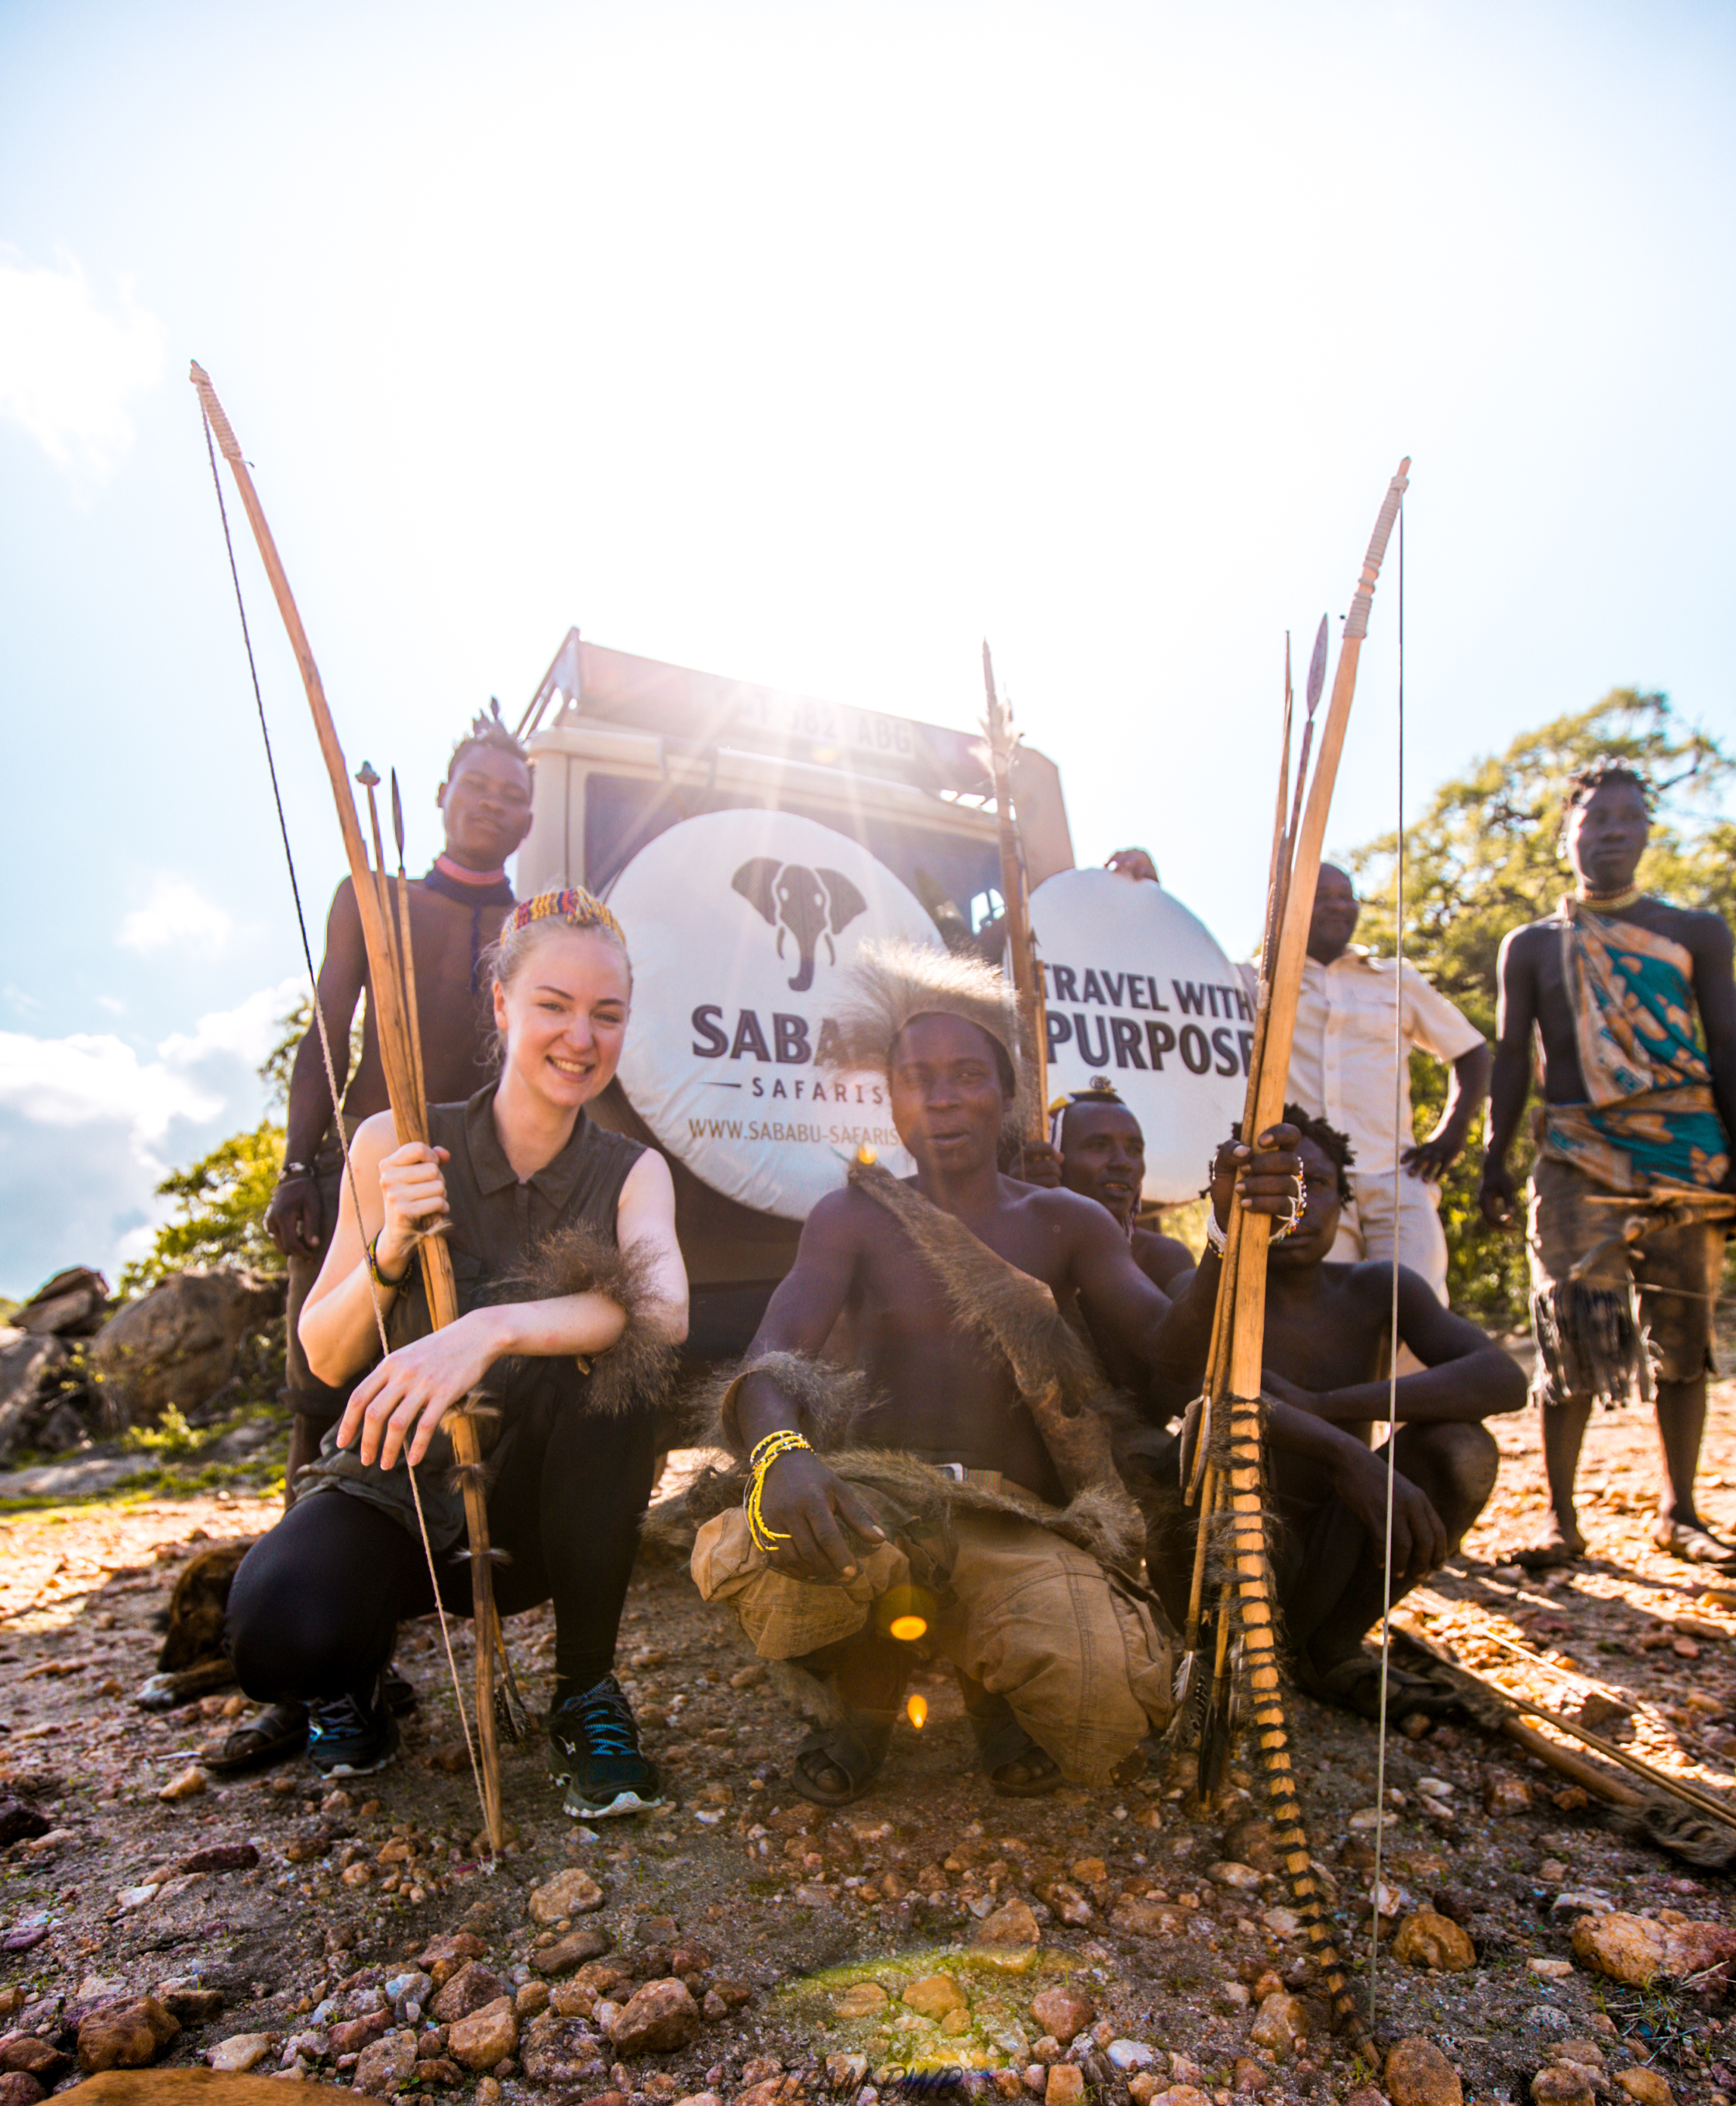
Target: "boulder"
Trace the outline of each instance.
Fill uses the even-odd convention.
[[[1142,1898],[1123,1896],[1116,1903],[1110,1917],[1111,1928],[1133,1936],[1151,1938],[1166,1938],[1186,1930],[1190,1912],[1177,1906]]]
[[[87,2076],[116,2068],[137,2068],[147,2066],[176,2037],[181,2028],[171,2013],[155,1998],[149,1996],[104,2006],[85,2018],[77,2031],[77,2052],[79,2067]]]
[[[1398,2042],[1387,2055],[1385,2069],[1385,2089],[1394,2106],[1463,2106],[1463,2088],[1461,2078],[1434,2043],[1421,2037],[1411,2037]]]
[[[30,1801],[10,1794],[0,1794],[0,1848],[19,1841],[44,1836],[50,1832],[51,1824]]]
[[[1403,1963],[1445,1971],[1463,1971],[1476,1965],[1475,1947],[1467,1933],[1457,1924],[1444,1916],[1429,1910],[1421,1910],[1406,1917],[1399,1926],[1392,1947],[1394,1957]]]
[[[54,1336],[34,1336],[16,1329],[0,1328],[0,1463],[9,1460],[18,1450],[35,1445],[39,1423],[53,1386],[52,1377],[69,1356],[69,1349]]]
[[[428,2007],[430,2015],[441,2024],[459,2022],[511,1993],[509,1985],[479,1961],[472,1960],[463,1965],[436,1992]]]
[[[190,1416],[235,1375],[243,1345],[249,1335],[282,1312],[285,1289],[283,1279],[241,1269],[195,1267],[170,1277],[119,1311],[94,1337],[87,1356],[101,1384],[105,1422],[115,1428],[155,1423],[172,1403]]]
[[[685,2046],[698,2032],[701,2022],[700,2010],[684,1983],[672,1977],[646,1983],[617,2014],[607,2028],[611,2043],[621,2056],[667,2051]]]
[[[870,1980],[852,1984],[838,1994],[834,2001],[834,2010],[839,2018],[852,2019],[868,2016],[884,2007],[889,2001],[888,1992],[879,1983]]]
[[[392,2028],[392,2014],[385,2009],[366,2013],[355,2019],[338,2022],[329,2028],[328,2040],[329,2051],[333,2057],[360,2053]]]
[[[44,2085],[34,2074],[16,2070],[0,2074],[0,2106],[35,2106],[47,2095]]]
[[[1674,2095],[1667,2081],[1654,2069],[1637,2066],[1617,2072],[1615,2081],[1623,2093],[1638,2106],[1675,2106]]]
[[[469,2070],[479,2073],[490,2069],[513,2053],[517,2044],[518,2023],[511,1997],[503,1996],[451,2025],[448,2037],[448,2051],[452,2059]]]
[[[579,1915],[590,1913],[603,1906],[604,1890],[591,1875],[579,1867],[568,1868],[532,1891],[527,1905],[533,1921],[545,1928]]]
[[[1040,1942],[1040,1929],[1030,1907],[1023,1899],[1016,1897],[982,1920],[973,1934],[973,1943],[978,1947],[1034,1947]]]
[[[1572,1950],[1582,1965],[1616,1981],[1643,1987],[1658,1976],[1682,1978],[1736,1957],[1736,1929],[1679,1918],[1671,1922],[1613,1911],[1579,1918],[1572,1929]]]
[[[206,2051],[206,2062],[212,2069],[233,2074],[248,2072],[271,2056],[280,2044],[280,2037],[271,2032],[241,2033],[217,2043]]]
[[[1082,2106],[1085,2095],[1085,2073],[1075,2064],[1057,2063],[1049,2068],[1045,2092],[1045,2106]]]
[[[1595,2106],[1594,2072],[1584,2064],[1565,2062],[1545,2067],[1533,2077],[1529,2088],[1533,2106]]]
[[[1093,2025],[1097,2015],[1096,2006],[1089,1996],[1070,1985],[1055,1985],[1038,1991],[1029,2005],[1031,2015],[1043,2032],[1065,2044]]]
[[[354,2073],[353,2087],[357,2093],[383,2097],[396,2093],[416,2071],[416,2035],[405,2028],[387,2034],[365,2048],[360,2055]]]
[[[1294,2052],[1307,2037],[1309,2025],[1307,2009],[1301,1999],[1282,1990],[1264,1996],[1249,2032],[1251,2044],[1272,2051]]]
[[[47,2040],[29,2035],[13,2035],[0,2041],[0,2071],[28,2073],[46,2087],[51,2088],[72,2068],[71,2059]]]
[[[74,1266],[61,1271],[43,1284],[11,1320],[14,1327],[33,1336],[83,1337],[101,1329],[111,1294],[107,1280],[98,1270]]]
[[[968,2008],[967,2000],[955,1979],[948,1974],[938,1974],[915,1980],[903,1992],[902,2002],[921,2016],[937,2020],[954,2011]]]
[[[436,1987],[443,1986],[468,1960],[483,1958],[485,1948],[481,1940],[470,1932],[461,1932],[435,1937],[416,1956],[416,1964],[430,1974]],[[557,1972],[562,1970],[552,1968],[540,1971]]]
[[[611,1942],[610,1934],[599,1925],[585,1925],[562,1936],[552,1944],[534,1949],[530,1956],[530,1965],[537,1974],[553,1978],[570,1972],[573,1969],[608,1951]]]

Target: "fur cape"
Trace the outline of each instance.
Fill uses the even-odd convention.
[[[945,1537],[947,1514],[958,1510],[1000,1512],[1036,1521],[1112,1568],[1135,1566],[1143,1550],[1143,1526],[1136,1508],[1118,1483],[1103,1482],[1081,1488],[1062,1509],[1049,1507],[1029,1494],[955,1479],[933,1463],[902,1450],[850,1445],[839,1436],[856,1404],[871,1395],[858,1374],[799,1355],[778,1353],[750,1362],[713,1390],[721,1407],[729,1409],[740,1382],[753,1373],[767,1373],[789,1391],[793,1365],[799,1369],[800,1393],[821,1406],[814,1418],[803,1407],[812,1444],[836,1475],[861,1492],[892,1535]],[[737,1458],[726,1469],[707,1468],[696,1478],[682,1502],[665,1502],[647,1517],[647,1530],[660,1536],[679,1530],[689,1543],[695,1528],[740,1502],[749,1479],[745,1460]],[[713,1438],[721,1437],[722,1412],[713,1418]],[[663,1508],[682,1506],[681,1519]]]
[[[665,1399],[678,1363],[678,1348],[653,1327],[650,1315],[658,1299],[653,1292],[651,1258],[641,1248],[622,1248],[593,1226],[576,1221],[553,1232],[534,1249],[523,1283],[513,1283],[501,1299],[549,1299],[593,1292],[618,1303],[626,1313],[626,1325],[615,1345],[590,1360],[586,1409],[612,1414],[657,1406]]]
[[[942,1288],[956,1319],[1005,1361],[1069,1493],[1116,1481],[1109,1428],[1127,1413],[1125,1401],[1108,1385],[1089,1342],[1063,1317],[1049,1288],[989,1248],[967,1226],[879,1167],[857,1162],[849,1168],[850,1185],[893,1216]]]
[[[1063,1320],[1048,1288],[990,1250],[968,1228],[876,1166],[853,1164],[849,1181],[894,1217],[946,1294],[955,1316],[1007,1365],[1069,1494],[1069,1505],[1058,1511],[1031,1498],[956,1481],[933,1465],[900,1450],[852,1445],[851,1432],[877,1397],[861,1372],[794,1352],[766,1352],[714,1378],[700,1400],[707,1429],[700,1441],[737,1458],[727,1470],[704,1472],[687,1493],[682,1523],[655,1508],[647,1526],[655,1538],[695,1526],[740,1499],[748,1481],[735,1404],[741,1385],[751,1374],[769,1375],[796,1405],[803,1432],[837,1473],[866,1493],[897,1531],[933,1526],[953,1508],[1009,1512],[1040,1521],[1112,1567],[1138,1563],[1143,1526],[1114,1467],[1108,1426],[1126,1407],[1105,1380],[1086,1342]]]

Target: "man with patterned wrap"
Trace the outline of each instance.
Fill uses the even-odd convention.
[[[1736,997],[1730,931],[1717,914],[1672,907],[1633,883],[1650,827],[1649,791],[1631,768],[1601,761],[1574,778],[1564,836],[1577,884],[1553,918],[1511,932],[1500,954],[1501,1015],[1480,1206],[1497,1226],[1512,1219],[1516,1198],[1506,1158],[1528,1093],[1533,1033],[1541,1050],[1541,1094],[1529,1214],[1532,1308],[1551,1514],[1541,1535],[1516,1554],[1533,1568],[1568,1562],[1585,1552],[1572,1494],[1577,1460],[1593,1402],[1655,1397],[1665,1481],[1659,1498],[1657,1545],[1696,1562],[1730,1566],[1736,1552],[1707,1529],[1694,1504],[1694,1480],[1705,1417],[1713,1317],[1727,1226],[1736,1209],[1729,1137],[1736,1125]]]

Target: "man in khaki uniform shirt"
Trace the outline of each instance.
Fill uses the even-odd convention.
[[[1354,1203],[1345,1210],[1330,1258],[1336,1262],[1393,1259],[1423,1276],[1442,1302],[1447,1302],[1447,1244],[1438,1217],[1439,1181],[1461,1151],[1488,1090],[1492,1056],[1480,1033],[1412,966],[1374,956],[1351,943],[1360,912],[1351,879],[1336,866],[1322,865],[1311,924],[1289,1073],[1288,1096],[1349,1136],[1354,1148]],[[1416,1048],[1452,1065],[1452,1078],[1443,1118],[1426,1141],[1413,1141],[1407,1055]],[[1394,1176],[1394,1020],[1402,1027],[1405,1055],[1398,1108],[1402,1145]]]

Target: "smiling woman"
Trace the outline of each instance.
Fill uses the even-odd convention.
[[[284,1521],[248,1556],[231,1593],[230,1641],[241,1685],[255,1696],[308,1703],[311,1756],[325,1775],[359,1774],[383,1767],[396,1750],[396,1728],[379,1688],[398,1620],[433,1606],[433,1586],[420,1540],[423,1522],[438,1567],[441,1599],[462,1614],[472,1606],[468,1567],[452,1555],[464,1535],[461,1493],[423,1465],[450,1462],[442,1419],[480,1393],[499,1409],[488,1462],[490,1538],[508,1554],[494,1591],[506,1615],[553,1598],[556,1611],[557,1683],[550,1722],[553,1764],[575,1816],[637,1812],[655,1801],[657,1782],[611,1670],[618,1621],[652,1479],[657,1393],[687,1326],[687,1285],[674,1233],[673,1184],[661,1155],[589,1121],[584,1109],[614,1078],[628,1024],[633,983],[624,934],[608,909],[586,892],[547,892],[514,909],[494,954],[493,1005],[502,1054],[499,1078],[463,1103],[429,1107],[429,1141],[398,1146],[389,1113],[364,1121],[351,1150],[362,1220],[344,1209],[299,1326],[311,1366],[333,1384],[365,1371]],[[418,1243],[437,1225],[450,1246],[461,1314],[436,1331],[414,1260]],[[391,1350],[375,1359],[381,1324]]]

